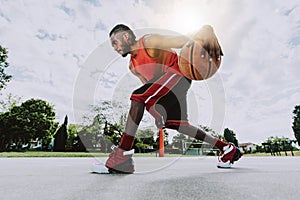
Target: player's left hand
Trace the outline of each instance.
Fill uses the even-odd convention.
[[[212,26],[208,25],[204,25],[202,28],[193,35],[192,34],[192,39],[201,42],[203,46],[209,54],[212,57],[221,58],[219,57],[224,55],[223,54],[221,47],[215,34]]]

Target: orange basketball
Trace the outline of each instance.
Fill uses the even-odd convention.
[[[204,80],[209,78],[214,75],[219,68],[221,63],[221,57],[217,58],[215,57],[211,57],[208,53],[204,48],[200,42],[195,41],[191,41],[184,45],[180,52],[179,59],[179,67],[184,76],[192,80]]]

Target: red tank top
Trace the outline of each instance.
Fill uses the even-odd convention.
[[[143,37],[138,40],[139,46],[138,52],[136,56],[135,57],[131,56],[131,61],[134,67],[135,71],[141,75],[148,81],[152,79],[158,75],[164,72],[168,72],[171,71],[174,73],[182,75],[182,74],[179,69],[178,62],[178,57],[175,51],[171,50],[160,50],[158,56],[154,58],[150,57],[146,51],[146,50],[143,43]]]

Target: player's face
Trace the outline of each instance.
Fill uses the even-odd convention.
[[[129,46],[128,40],[126,40],[125,32],[119,32],[112,34],[110,38],[112,46],[114,49],[116,51],[121,55],[124,57],[126,57],[130,51],[131,49],[130,44]]]

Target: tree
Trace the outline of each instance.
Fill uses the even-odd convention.
[[[9,148],[9,147],[11,143],[12,135],[9,134],[10,132],[11,127],[9,126],[10,114],[11,113],[8,112],[4,113],[0,113],[0,151],[4,151]]]
[[[110,151],[110,147],[114,144],[114,145],[118,145],[121,139],[121,135],[125,127],[126,117],[124,113],[117,113],[121,115],[120,116],[117,121],[115,121],[116,117],[114,117],[113,107],[112,102],[108,101],[104,101],[97,105],[91,107],[91,111],[90,116],[84,116],[85,124],[81,128],[79,132],[79,136],[86,148],[93,148],[100,145],[101,151],[105,152]]]
[[[268,152],[269,152],[273,155],[281,155],[280,151],[286,151],[284,152],[291,150],[292,146],[292,140],[288,139],[290,138],[274,136],[270,136],[263,144],[265,147],[265,151]]]
[[[125,108],[121,104],[117,104],[113,105],[113,103],[109,101],[103,101],[99,105],[91,107],[92,116],[84,116],[85,124],[79,132],[80,137],[85,145],[88,147],[93,148],[93,146],[100,146],[101,152],[109,152],[112,145],[119,145],[123,133],[125,128],[127,116],[128,115],[121,111]],[[143,152],[147,151],[153,147],[153,149],[156,149],[158,145],[154,138],[155,133],[150,129],[146,129],[144,130],[138,130],[135,137],[133,148],[138,152],[142,151]],[[165,129],[164,132],[165,146],[168,145],[168,134]],[[114,112],[114,108],[118,110],[118,112]]]
[[[155,142],[154,137],[155,133],[150,129],[148,128],[149,129],[139,130],[138,131],[136,135],[136,137],[141,139],[141,142],[150,146],[153,146]]]
[[[46,146],[51,142],[52,134],[57,128],[57,124],[58,123],[54,122],[55,117],[55,113],[52,105],[51,105],[45,101],[38,99],[31,99],[24,102],[19,106],[14,106],[10,111],[1,114],[0,119],[0,134],[1,138],[0,145],[1,143],[0,149],[5,150],[9,149],[11,145],[15,145],[17,149],[21,148],[23,144],[29,143],[30,141],[39,139],[43,140],[43,145]]]
[[[68,118],[66,114],[64,121],[64,122],[56,132],[54,135],[54,144],[53,151],[59,152],[63,152],[66,151],[66,147],[68,136],[67,128],[68,122]]]
[[[5,70],[8,66],[9,68],[9,63],[7,61],[8,56],[7,53],[8,55],[7,49],[3,47],[0,44],[0,90],[4,88],[6,85],[6,83],[10,81],[12,77],[11,75],[7,75],[5,72]]]
[[[74,149],[75,141],[77,144],[78,130],[78,126],[74,124],[70,124],[67,129],[67,133],[66,150],[69,151],[73,151]]]
[[[16,96],[18,95],[14,95],[10,93],[4,98],[5,99],[0,100],[0,112],[5,112],[9,111],[14,107],[20,104],[21,102],[21,97]]]
[[[227,128],[224,130],[224,137],[227,142],[231,142],[232,143],[236,146],[240,146],[238,144],[238,140],[236,139],[236,135],[233,130],[231,130]]]
[[[22,120],[27,123],[24,123],[24,129],[31,133],[32,138],[36,138],[45,139],[50,136],[50,138],[57,125],[58,124],[54,122],[55,118],[55,114],[53,106],[46,102],[46,101],[38,99],[30,99],[21,104],[20,109],[21,113],[17,113],[22,119]]]
[[[136,133],[135,140],[136,140],[134,144],[134,148],[137,149],[141,149],[142,152],[148,151],[145,149],[148,149],[152,147],[153,150],[156,145],[156,140],[155,142],[154,137],[155,134],[151,129],[147,128],[149,129],[139,130],[138,129],[137,135]]]
[[[118,146],[121,140],[122,134],[122,131],[123,133],[122,129],[118,123],[115,123],[113,124],[107,121],[106,120],[103,134],[105,135],[105,138],[109,140],[113,144],[117,146],[117,144]]]
[[[293,123],[292,128],[294,132],[295,137],[297,140],[299,146],[300,144],[300,105],[296,105],[298,106],[295,106],[293,113],[294,114],[293,119],[294,120]]]

